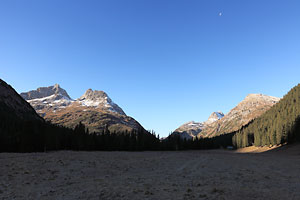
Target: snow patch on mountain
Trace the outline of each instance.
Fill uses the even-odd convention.
[[[219,112],[213,112],[210,116],[207,121],[203,122],[207,125],[219,120],[224,117],[224,116],[223,112],[217,111]]]
[[[112,101],[104,91],[96,91],[98,90],[93,91],[92,89],[89,89],[85,92],[86,93],[76,100],[83,106],[101,108],[106,109],[112,112],[114,112],[118,113],[122,115],[125,115],[124,111],[116,104]]]
[[[223,117],[218,121],[212,123],[205,128],[198,136],[205,137],[213,137],[221,134],[230,133],[239,130],[243,126],[247,124],[252,120],[258,117],[262,114],[269,109],[281,99],[279,98],[266,95],[262,94],[249,94],[235,107],[232,109]]]
[[[207,121],[203,122],[198,122],[192,121],[185,123],[178,128],[173,132],[174,135],[178,135],[183,139],[192,139],[196,137],[197,137],[198,134],[209,125],[212,123],[217,121],[224,117],[224,115],[222,112],[218,111],[219,112],[213,112],[210,116]]]
[[[35,109],[38,113],[42,115],[50,111],[54,112],[65,108],[72,105],[79,106],[89,107],[102,110],[120,114],[122,115],[126,115],[122,109],[116,104],[111,100],[105,92],[89,89],[79,98],[76,100],[71,99],[65,90],[61,88],[57,83],[53,86],[45,87],[41,87],[36,90],[28,91],[30,92],[21,93],[21,96],[31,104]]]
[[[35,90],[32,90],[28,92],[21,93],[20,95],[26,100],[39,99],[51,96],[51,95],[55,95],[57,100],[58,99],[62,97],[63,97],[70,100],[72,99],[70,97],[65,90],[61,88],[59,84],[55,84],[55,85],[47,87],[41,87]]]

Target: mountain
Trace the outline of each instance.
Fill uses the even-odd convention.
[[[34,90],[20,94],[27,102],[31,104],[34,108],[40,115],[40,116],[45,117],[46,113],[51,112],[55,112],[64,108],[72,103],[73,101],[64,89],[62,89],[57,83],[53,86],[45,87],[41,87],[36,90]]]
[[[183,139],[191,139],[197,136],[204,128],[204,123],[200,122],[191,121],[186,123],[185,123],[175,130],[171,135],[178,135]]]
[[[12,87],[2,80],[0,78],[0,152],[14,152],[19,151],[24,152],[33,151],[37,149],[43,149],[43,142],[44,136],[41,132],[45,130],[42,126],[45,122],[44,119],[39,116],[29,103],[24,100]]]
[[[280,98],[265,95],[261,94],[250,94],[228,113],[225,115],[221,112],[213,112],[210,116],[207,121],[203,122],[195,122],[193,121],[185,123],[174,131],[173,134],[177,134],[181,136],[181,138],[191,139],[195,137],[201,138],[217,136],[226,133],[230,133],[239,130],[243,126],[247,124],[254,119],[258,117],[264,113],[280,100]]]
[[[204,130],[198,134],[198,137],[212,137],[220,135],[226,133],[230,133],[239,130],[243,126],[247,124],[254,119],[258,117],[264,113],[268,110],[275,104],[279,102],[280,98],[265,95],[261,94],[250,94],[243,100],[234,108],[221,119],[210,124],[206,126]]]
[[[253,144],[256,146],[275,145],[287,143],[291,143],[296,141],[300,141],[300,83],[297,86],[293,88],[275,105],[259,117],[254,120],[251,123],[244,127],[235,134],[233,138],[233,143],[237,148],[249,146]]]
[[[211,124],[219,120],[224,117],[224,116],[223,112],[217,111],[219,112],[214,112],[209,116],[208,120],[204,122],[206,126]]]
[[[4,81],[0,79],[0,108],[1,116],[2,116],[6,118],[12,117],[11,118],[16,120],[31,121],[43,121],[43,120],[30,105],[30,104],[23,99],[13,88]]]
[[[52,96],[52,95],[57,96],[64,97],[68,99],[71,99],[65,90],[61,88],[59,84],[55,84],[54,86],[45,87],[41,87],[36,90],[29,91],[29,92],[19,94],[26,100],[29,100],[42,98]]]
[[[27,93],[22,93],[23,98],[9,85],[0,79],[0,152],[36,152],[60,150],[111,150],[128,150],[132,151],[139,150],[158,150],[160,142],[156,136],[146,131],[133,119],[129,117],[115,104],[111,100],[104,92],[88,90],[79,100],[72,100],[66,92],[58,85],[41,88],[35,91],[31,91]],[[33,103],[46,118],[54,116],[59,116],[63,119],[69,118],[71,123],[76,128],[72,129],[66,127],[49,123],[39,116],[34,109],[24,98]],[[92,120],[98,129],[101,124],[105,130],[104,134],[90,134],[83,123],[88,122]],[[131,129],[131,134],[119,135],[112,134],[107,130],[114,131]],[[62,106],[63,102],[67,102],[68,105]],[[89,124],[91,129],[94,127]]]
[[[117,113],[121,115],[126,115],[124,111],[116,104],[111,100],[105,92],[101,91],[96,91],[98,90],[93,91],[92,89],[88,89],[78,100],[79,103],[83,106],[92,107],[101,108],[104,110],[109,110],[109,111]]]
[[[183,139],[191,139],[197,136],[203,130],[209,125],[214,122],[220,120],[225,115],[221,112],[213,112],[210,116],[207,121],[203,122],[199,122],[191,121],[186,123],[182,125],[173,132],[172,134],[177,135],[181,135],[179,136]]]
[[[75,100],[71,99],[67,92],[57,84],[53,85],[55,86],[43,87],[27,92],[21,94],[21,96],[29,102],[39,114],[52,123],[72,128],[81,122],[88,128],[90,132],[101,132],[107,129],[111,132],[120,132],[144,129],[135,119],[126,115],[124,111],[115,103],[111,99],[104,91],[101,91],[89,89],[79,98]]]

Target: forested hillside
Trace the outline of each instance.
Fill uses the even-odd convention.
[[[300,83],[297,86],[293,88],[276,104],[272,108],[256,119],[251,122],[236,133],[233,138],[233,143],[237,148],[249,146],[253,144],[256,146],[275,145],[282,144],[287,142],[290,143],[295,141],[300,140]]]

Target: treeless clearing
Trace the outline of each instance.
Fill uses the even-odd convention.
[[[262,147],[248,146],[250,147],[241,148],[236,150],[236,153],[261,153],[273,150],[279,148],[279,146],[266,147]]]
[[[223,199],[300,199],[300,155],[299,146],[287,146],[274,150],[257,154],[245,154],[222,150],[192,151],[164,152],[85,152],[63,151],[44,153],[0,153],[0,199],[105,199]]]

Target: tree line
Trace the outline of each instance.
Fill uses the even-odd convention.
[[[73,129],[51,124],[46,122],[32,121],[24,121],[14,120],[3,117],[0,114],[0,152],[37,152],[61,150],[95,151],[98,150],[117,151],[134,151],[155,150],[159,150],[159,140],[154,133],[143,130],[133,130],[129,132],[125,131],[119,133],[111,132],[107,129],[100,133],[89,133],[88,129],[81,123],[80,123]]]
[[[197,138],[193,140],[189,140],[181,139],[179,135],[171,135],[162,141],[154,132],[147,131],[143,129],[121,132],[110,132],[107,128],[101,132],[97,133],[91,133],[81,122],[73,129],[68,128],[43,121],[35,120],[27,121],[18,117],[18,115],[10,110],[0,103],[0,152],[35,152],[59,150],[78,150],[93,151],[97,150],[120,151],[174,150],[191,150],[221,148],[232,146],[239,148],[255,145],[256,146],[275,145],[300,141],[300,84],[295,87],[276,104],[262,115],[249,123],[236,132],[225,134],[211,138]]]
[[[160,140],[158,136],[154,132],[147,131],[143,129],[121,132],[110,132],[107,128],[99,133],[90,133],[84,124],[80,123],[73,129],[72,129],[42,121],[26,121],[18,119],[18,117],[12,114],[8,115],[1,112],[0,109],[0,152],[37,152],[63,150],[106,151],[142,151],[165,150],[185,150],[208,149],[225,147],[232,144],[232,135],[228,134],[212,138],[207,138],[191,140],[183,140],[177,135],[170,135],[166,140]]]

